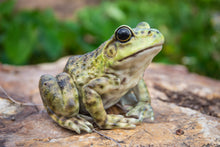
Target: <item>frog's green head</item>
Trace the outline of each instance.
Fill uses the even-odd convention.
[[[133,29],[128,26],[124,25],[121,26],[116,29],[113,35],[109,40],[104,43],[103,52],[103,56],[108,62],[111,66],[118,65],[122,65],[127,63],[136,62],[136,58],[150,62],[153,58],[162,48],[162,46],[164,42],[164,38],[162,34],[157,30],[155,29],[151,29],[148,23],[144,22],[141,22],[134,28]]]

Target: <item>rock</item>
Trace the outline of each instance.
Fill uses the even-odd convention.
[[[109,130],[100,130],[96,128],[97,131],[109,137],[118,141],[118,144],[111,140],[107,139],[95,132],[90,134],[86,133],[79,135],[71,131],[62,128],[52,121],[46,112],[42,104],[38,89],[38,81],[41,75],[46,73],[54,75],[61,72],[68,58],[64,58],[54,63],[18,67],[0,64],[0,85],[7,93],[11,97],[18,102],[16,104],[9,99],[0,88],[0,146],[116,146],[120,144],[122,146],[216,146],[220,145],[220,81],[215,80],[195,74],[189,73],[185,67],[177,65],[174,66],[158,64],[153,64],[146,70],[144,78],[149,88],[152,98],[152,104],[155,114],[154,122],[146,121],[135,128],[130,130],[121,129]],[[37,106],[30,106],[22,105],[19,103],[26,103],[41,104]],[[117,107],[109,109],[108,112],[117,112]]]

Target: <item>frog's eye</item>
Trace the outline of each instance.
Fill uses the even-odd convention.
[[[116,31],[115,36],[117,40],[123,43],[129,41],[130,40],[132,36],[132,32],[131,31],[128,27],[124,26],[122,27],[121,27]]]

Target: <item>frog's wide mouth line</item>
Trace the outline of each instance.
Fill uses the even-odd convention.
[[[160,48],[161,50],[163,43],[159,44],[157,44],[153,46],[146,48],[137,52],[122,59],[118,60],[120,62],[129,58],[134,57],[140,53],[141,53],[147,50],[158,49]]]

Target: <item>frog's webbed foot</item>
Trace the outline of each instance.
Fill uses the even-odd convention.
[[[137,105],[128,112],[127,111],[126,116],[131,116],[136,117],[141,121],[142,121],[146,118],[151,118],[149,119],[154,120],[154,115],[153,110],[150,104],[148,103],[143,102],[139,102]]]
[[[108,114],[106,120],[105,124],[101,127],[104,129],[108,129],[123,128],[127,129],[134,128],[137,126],[135,125],[140,123],[141,122],[137,119],[133,118],[125,118],[124,116],[120,115]]]
[[[59,122],[59,125],[63,126],[63,127],[74,131],[79,134],[82,132],[80,131],[84,131],[90,133],[92,132],[93,126],[92,124],[83,118],[78,115],[77,116],[70,118],[62,118],[62,116],[58,122]]]
[[[49,109],[48,113],[52,119],[56,122],[61,126],[70,130],[74,131],[79,134],[82,132],[80,131],[84,131],[90,133],[91,133],[93,128],[93,125],[85,119],[83,118],[79,115],[77,115],[73,117],[69,118],[62,116],[58,116],[54,113],[53,112],[53,111],[48,108]]]

